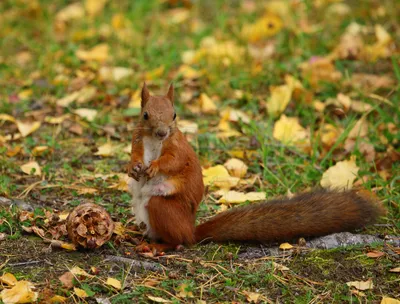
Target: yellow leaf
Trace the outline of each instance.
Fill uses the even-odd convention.
[[[31,122],[33,123],[28,122],[24,122],[17,120],[16,123],[19,131],[23,137],[25,137],[34,132],[38,129],[40,128],[41,124],[39,121]]]
[[[182,133],[187,134],[197,134],[198,132],[198,126],[195,122],[187,120],[179,120],[177,124],[178,124],[178,127]]]
[[[62,296],[56,295],[54,296],[50,299],[50,303],[64,303],[66,302],[68,298]]]
[[[226,161],[224,165],[232,176],[240,178],[244,177],[246,175],[248,167],[244,162],[236,158],[233,158]]]
[[[372,279],[370,279],[366,281],[358,281],[346,282],[347,286],[351,287],[355,287],[358,290],[362,290],[362,291],[366,290],[373,289],[373,283]]]
[[[165,68],[165,66],[163,65],[159,67],[148,72],[146,72],[145,76],[146,80],[153,80],[159,78],[163,75]]]
[[[29,98],[33,93],[32,89],[27,89],[20,91],[18,94],[18,98],[22,100],[25,100]]]
[[[31,303],[36,301],[38,297],[38,293],[33,291],[32,289],[34,288],[33,284],[27,281],[18,281],[20,282],[16,282],[15,286],[10,289],[5,289],[1,291],[0,297],[4,303],[4,304],[27,303]]]
[[[96,46],[89,50],[78,50],[76,51],[76,55],[80,60],[87,61],[96,61],[103,62],[107,60],[109,52],[109,47],[108,45],[103,43]]]
[[[182,283],[177,289],[178,293],[177,296],[184,298],[193,298],[194,296],[192,292],[187,290],[189,286],[185,283]]]
[[[74,251],[76,250],[76,246],[75,245],[71,243],[61,242],[60,247],[67,250]]]
[[[32,161],[25,164],[20,167],[23,172],[29,175],[31,174],[39,176],[41,176],[41,170],[39,165],[36,161]],[[33,170],[35,171],[32,171]]]
[[[243,293],[246,297],[247,301],[250,303],[258,303],[260,299],[261,295],[261,294],[253,292],[243,291]]]
[[[15,123],[16,123],[16,119],[12,116],[7,114],[1,113],[0,114],[0,121],[9,121]]]
[[[125,233],[125,228],[121,222],[114,222],[114,228],[113,233],[118,235],[123,236]]]
[[[46,122],[50,124],[60,124],[64,122],[64,121],[70,117],[69,113],[64,115],[56,117],[52,117],[46,116],[44,120]]]
[[[218,129],[221,131],[217,133],[217,137],[222,139],[232,137],[236,137],[241,136],[241,133],[232,128],[230,124],[225,118],[221,119],[219,124],[218,125]]]
[[[380,304],[400,304],[400,300],[395,300],[397,299],[387,297],[383,297]]]
[[[69,21],[83,18],[85,13],[82,3],[77,2],[67,6],[58,12],[55,17],[57,20],[65,22]]]
[[[199,99],[202,112],[208,114],[213,114],[217,112],[217,107],[215,103],[207,94],[203,93],[200,95],[200,99]]]
[[[102,12],[107,1],[108,0],[86,0],[85,3],[85,8],[89,16],[93,17],[98,15]]]
[[[211,167],[207,169],[203,169],[203,180],[206,186],[207,185],[213,185],[220,188],[226,188],[228,189],[236,186],[238,183],[240,179],[239,178],[230,176],[227,170],[224,166],[220,165],[216,165],[218,166]]]
[[[357,122],[349,133],[347,138],[351,139],[362,138],[368,135],[368,124],[366,120],[362,118],[361,119],[357,121]]]
[[[267,103],[267,107],[269,115],[276,117],[283,113],[291,99],[293,88],[290,86],[286,84],[286,85],[277,86],[273,87],[270,88],[271,94],[271,95],[268,99]]]
[[[252,43],[257,42],[264,39],[275,35],[281,30],[283,23],[279,16],[275,15],[270,12],[263,17],[252,24],[245,25],[242,30],[242,37]]]
[[[110,278],[107,278],[106,284],[113,287],[118,290],[121,290],[121,282],[119,280],[112,278],[108,277]]]
[[[81,276],[92,277],[91,275],[81,268],[77,266],[74,267],[69,271],[73,274],[77,276]]]
[[[183,75],[181,76],[185,79],[197,79],[201,77],[202,75],[202,73],[198,71],[187,65],[181,65],[178,71],[178,74]]]
[[[58,106],[65,107],[69,106],[70,104],[76,100],[79,96],[79,92],[77,91],[76,91],[56,101],[56,103]]]
[[[4,273],[0,278],[0,282],[1,282],[8,285],[9,286],[14,286],[17,282],[17,280],[13,274],[9,273]]]
[[[93,121],[97,115],[97,110],[93,109],[83,108],[79,108],[81,109],[77,109],[74,111],[73,112],[79,116],[88,120],[89,121]]]
[[[291,244],[287,243],[282,243],[279,247],[279,249],[284,250],[288,250],[293,248],[293,246]]]
[[[395,267],[395,268],[388,270],[391,272],[393,272],[400,273],[400,267]]]
[[[49,147],[47,146],[37,146],[33,148],[32,153],[33,156],[39,156],[43,154],[44,152],[49,150]]]
[[[99,71],[100,80],[107,81],[117,82],[127,77],[132,76],[134,72],[132,69],[123,67],[101,67]]]
[[[220,203],[225,203],[229,204],[238,203],[242,203],[248,201],[252,202],[264,200],[266,199],[266,193],[264,192],[251,192],[245,193],[234,191],[230,191],[226,192],[223,192],[223,195],[219,200]]]
[[[247,114],[240,110],[229,108],[222,110],[220,116],[224,119],[233,122],[237,122],[242,121],[242,122],[247,124],[250,123],[251,119],[250,118]]]
[[[116,148],[109,142],[99,147],[98,148],[98,152],[94,153],[96,155],[102,156],[104,157],[108,157],[113,155],[115,151]]]
[[[76,295],[80,298],[84,298],[88,297],[88,295],[85,290],[78,288],[74,287],[74,291]]]
[[[324,124],[319,131],[319,133],[320,131],[321,141],[325,146],[330,147],[334,144],[339,136],[342,132],[343,130],[331,124]]]
[[[301,142],[304,142],[307,137],[307,131],[298,123],[298,118],[292,117],[287,117],[284,115],[282,115],[279,120],[275,123],[273,131],[273,137],[278,140],[285,144],[297,144]]]
[[[350,160],[341,161],[337,163],[333,166],[328,169],[323,175],[320,183],[323,188],[328,188],[340,190],[351,189],[359,169],[356,164],[355,157],[351,156]]]
[[[172,303],[172,301],[164,299],[160,297],[156,297],[149,295],[147,295],[147,298],[154,302],[159,303]]]
[[[8,149],[6,153],[6,154],[8,157],[12,157],[18,154],[22,151],[22,146],[14,146],[16,147],[10,148]]]

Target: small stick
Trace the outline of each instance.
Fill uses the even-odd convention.
[[[142,270],[142,269],[159,272],[161,271],[161,266],[158,264],[150,262],[142,261],[140,261],[128,258],[122,257],[117,256],[107,255],[105,260],[108,261],[114,262],[118,262],[129,265],[130,266],[136,271]]]

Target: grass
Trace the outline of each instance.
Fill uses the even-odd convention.
[[[362,232],[380,235],[399,235],[400,163],[396,157],[400,142],[399,122],[400,116],[399,20],[400,8],[395,0],[382,3],[371,1],[334,3],[330,1],[283,1],[289,11],[279,32],[258,44],[273,43],[275,53],[264,59],[253,58],[248,51],[248,37],[242,35],[242,28],[264,15],[264,1],[195,1],[188,11],[170,1],[109,1],[99,15],[62,22],[57,21],[57,13],[71,2],[60,0],[8,0],[0,2],[0,112],[24,121],[42,121],[40,129],[26,137],[6,141],[1,139],[19,132],[15,124],[0,119],[0,196],[15,199],[31,184],[40,183],[20,200],[38,210],[68,210],[84,201],[103,205],[116,220],[126,224],[132,220],[129,207],[130,195],[109,186],[118,183],[118,177],[104,178],[98,175],[123,172],[130,155],[122,150],[129,144],[133,126],[137,119],[138,110],[127,107],[145,78],[154,92],[162,92],[171,81],[175,85],[178,118],[196,122],[200,130],[192,142],[203,166],[222,164],[236,153],[245,151],[250,156],[243,158],[249,167],[248,177],[259,177],[262,182],[246,187],[246,191],[265,191],[268,198],[318,187],[323,173],[337,162],[356,155],[362,187],[375,192],[389,210],[382,221],[386,226],[370,227]],[[45,299],[49,294],[61,294],[73,299],[73,292],[62,287],[57,277],[76,264],[88,271],[92,265],[101,269],[94,279],[82,279],[74,285],[107,298],[113,303],[149,302],[149,295],[177,302],[194,302],[201,299],[209,303],[249,301],[246,292],[259,293],[261,302],[303,303],[328,302],[332,303],[378,301],[384,296],[399,297],[397,274],[387,271],[397,266],[398,258],[387,246],[377,245],[302,252],[286,258],[243,259],[241,254],[247,250],[260,250],[265,247],[233,244],[196,246],[170,257],[157,260],[166,268],[162,273],[142,272],[133,274],[123,265],[104,262],[104,255],[129,255],[141,260],[132,250],[132,245],[110,243],[96,252],[82,251],[72,253],[59,250],[49,251],[43,242],[22,232],[17,210],[11,209],[0,201],[0,233],[7,233],[7,239],[0,242],[0,273],[11,272],[19,278],[35,282]],[[325,103],[342,93],[372,106],[373,110],[365,114],[350,110],[343,115],[328,106],[323,112],[318,112],[305,94],[291,101],[283,114],[296,118],[311,134],[309,152],[274,139],[273,132],[277,118],[268,114],[266,108],[271,86],[283,85],[287,73],[299,79],[312,100],[319,100]],[[375,42],[374,25],[383,25],[395,42],[389,57],[376,59],[336,59],[333,67],[343,75],[338,81],[322,81],[317,87],[301,72],[300,64],[318,56],[326,56],[339,44],[340,38],[352,21],[366,27],[365,43],[371,45]],[[223,140],[218,136],[219,113],[209,115],[192,110],[202,92],[216,100],[219,109],[237,109],[250,114],[251,122],[230,124],[243,135]],[[179,71],[187,51],[200,49],[210,35],[218,42],[233,42],[236,55],[226,58],[203,56],[190,66],[203,74],[197,79],[186,79]],[[392,84],[375,90],[346,83],[359,73],[390,77]],[[363,115],[368,123],[368,135],[356,140],[354,150],[344,152],[345,142],[354,125]],[[77,50],[88,50],[102,43],[110,46],[106,62],[79,60]],[[132,68],[133,74],[120,81],[104,81],[98,75],[102,66]],[[74,101],[66,107],[57,107],[57,100],[86,87],[95,87],[95,94],[85,102]],[[362,281],[373,277],[375,289],[364,291],[365,296],[355,293],[345,283],[349,281]],[[331,146],[324,144],[320,128],[327,123],[342,131]],[[198,219],[208,216],[220,208],[208,194],[198,211]],[[31,160],[38,161],[43,173],[41,177],[23,174],[19,166]],[[92,122],[72,114],[78,107],[95,109],[99,112]],[[96,148],[109,141],[117,147],[112,157],[95,156]],[[118,292],[103,283],[108,276],[125,281],[125,290]],[[365,254],[372,249],[386,251],[386,255],[378,259],[367,258]],[[71,115],[61,124],[46,123],[45,118],[65,115]],[[362,147],[366,143],[371,144],[376,154],[371,162]],[[48,152],[38,156],[33,155],[34,147],[49,146]],[[47,263],[21,266],[17,264],[45,259]],[[288,271],[279,270],[273,262],[288,266]],[[97,193],[81,193],[82,188],[96,189]],[[20,148],[21,152],[10,156],[10,151]],[[349,12],[340,15],[340,5]],[[193,96],[189,102],[185,101],[185,94]]]

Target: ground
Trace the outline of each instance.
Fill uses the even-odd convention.
[[[132,131],[140,113],[140,87],[145,80],[154,94],[165,94],[169,84],[174,82],[178,123],[197,153],[203,169],[216,168],[212,173],[204,172],[208,190],[197,214],[199,222],[216,213],[239,204],[253,204],[256,198],[244,194],[256,192],[269,198],[301,192],[320,187],[349,186],[366,191],[380,200],[388,212],[377,224],[361,229],[357,233],[374,235],[384,240],[385,236],[399,237],[400,165],[399,141],[400,27],[399,21],[400,5],[395,1],[268,1],[245,0],[241,1],[90,1],[5,0],[0,3],[0,218],[0,276],[10,272],[19,280],[32,282],[42,303],[58,294],[68,303],[144,303],[149,302],[230,303],[253,302],[268,303],[363,302],[380,303],[384,297],[400,299],[399,274],[399,247],[383,242],[323,250],[311,250],[297,245],[288,251],[280,250],[279,256],[269,256],[269,247],[281,244],[214,244],[198,245],[158,257],[135,253],[135,243],[142,240],[140,233],[131,230],[135,219],[130,211],[130,196],[126,190],[126,168],[129,158]],[[49,245],[49,238],[68,242],[60,217],[84,202],[103,206],[124,231],[97,249],[66,250]],[[76,266],[84,270],[66,285],[58,278]],[[148,263],[143,269],[129,265],[131,260]],[[347,282],[366,282],[367,288],[348,286]],[[220,190],[227,186],[234,191],[221,197]],[[0,291],[11,288],[0,277]],[[115,279],[123,285],[114,288],[107,278]],[[225,163],[236,158],[232,168]]]

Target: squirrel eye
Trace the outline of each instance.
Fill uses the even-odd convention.
[[[176,113],[174,113],[173,120],[177,119],[176,118]]]
[[[149,119],[149,116],[147,112],[144,112],[143,117],[146,121],[147,120]]]

